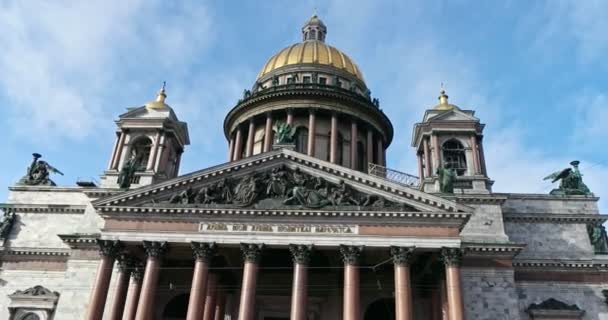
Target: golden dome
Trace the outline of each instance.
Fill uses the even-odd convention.
[[[456,106],[448,103],[448,97],[444,90],[442,89],[438,98],[440,102],[440,103],[433,108],[436,110],[445,110],[460,109]]]
[[[157,95],[156,99],[153,101],[148,102],[144,105],[148,108],[153,109],[159,109],[170,108],[170,106],[165,103],[166,96],[167,98],[165,87],[167,82],[163,82],[163,84]]]
[[[285,66],[301,64],[314,64],[318,65],[331,66],[347,72],[351,74],[364,83],[363,76],[358,67],[349,56],[337,49],[318,40],[309,40],[295,44],[283,49],[269,59],[260,72],[257,79],[261,78],[265,75],[275,70]]]

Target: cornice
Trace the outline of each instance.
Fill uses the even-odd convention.
[[[98,249],[97,240],[100,238],[100,234],[59,234],[58,237],[72,249]]]
[[[494,193],[497,195],[505,196],[509,199],[520,200],[556,200],[579,201],[588,201],[595,202],[599,201],[599,197],[592,195],[552,195],[548,194],[526,193]]]
[[[554,269],[575,269],[579,270],[581,269],[601,271],[608,271],[608,261],[579,260],[574,260],[570,261],[566,260],[559,261],[555,260],[547,260],[543,261],[537,260],[517,260],[512,263],[515,268],[526,269],[537,269],[541,270]]]
[[[491,257],[512,258],[519,254],[526,246],[526,244],[520,243],[483,243],[467,242],[463,242],[461,246],[463,250],[466,257]]]
[[[608,220],[608,215],[590,214],[557,214],[543,213],[531,214],[503,213],[503,218],[505,222],[516,222],[539,223],[544,223],[548,222],[555,223],[582,223],[589,224],[602,223]]]
[[[13,248],[7,248],[1,252],[2,256],[27,256],[34,257],[32,256],[45,257],[66,257],[70,256],[70,249],[48,248],[23,248],[15,247]]]
[[[457,195],[453,196],[457,203],[470,204],[491,204],[502,205],[507,199],[507,197],[491,194],[492,195],[482,194],[478,194],[474,195]],[[445,197],[449,199],[453,197]],[[485,178],[483,179],[490,180]]]
[[[38,204],[0,204],[0,208],[9,208],[19,213],[30,213],[53,214],[84,214],[87,205],[78,205],[50,204],[46,205]]]

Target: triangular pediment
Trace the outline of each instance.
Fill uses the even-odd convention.
[[[429,115],[427,121],[472,121],[477,122],[480,120],[474,116],[472,111],[465,111],[457,109],[450,110],[444,111],[435,115]]]
[[[293,151],[282,149],[257,155],[241,160],[198,171],[156,184],[139,188],[98,200],[93,203],[96,208],[123,207],[201,208],[227,208],[276,209],[317,209],[341,211],[347,210],[415,212],[443,211],[450,212],[472,212],[471,208],[388,180],[349,169]]]

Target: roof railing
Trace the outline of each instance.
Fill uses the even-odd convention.
[[[372,163],[368,163],[368,173],[377,177],[401,184],[410,187],[414,188],[418,188],[420,184],[420,180],[419,177],[392,169],[390,169],[380,165]]]

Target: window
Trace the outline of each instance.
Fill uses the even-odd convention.
[[[40,320],[40,317],[37,315],[33,313],[29,313],[25,315],[19,320]]]
[[[326,85],[327,83],[327,78],[324,77],[320,77],[319,80],[319,84]]]
[[[308,136],[309,130],[305,127],[298,127],[296,131],[296,151],[306,154],[307,153],[308,143]]]
[[[287,80],[287,84],[291,84],[295,82],[294,78],[292,77],[288,77]]]
[[[146,137],[140,137],[133,142],[131,151],[131,155],[135,160],[135,164],[138,171],[145,171],[147,166],[150,155],[152,144],[151,140]]]
[[[309,76],[304,76],[303,79],[303,83],[311,83],[311,77]]]
[[[443,155],[444,167],[450,169],[454,169],[457,175],[461,176],[465,174],[467,167],[466,160],[465,151],[464,147],[461,142],[455,139],[452,139],[445,142],[442,147],[443,151]]]

